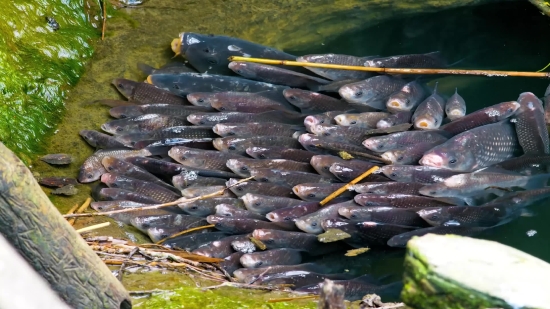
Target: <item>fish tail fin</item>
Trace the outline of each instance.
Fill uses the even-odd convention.
[[[144,63],[137,63],[137,68],[145,74],[147,75],[151,75],[155,69],[155,68],[151,66]]]
[[[153,156],[157,155],[159,156],[163,155],[167,155],[168,151],[173,147],[170,146],[161,146],[157,147],[147,147],[142,149],[145,150],[149,152],[150,153],[149,156]]]

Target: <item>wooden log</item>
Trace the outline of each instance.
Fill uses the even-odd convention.
[[[42,190],[30,171],[13,152],[0,143],[0,232],[19,252],[36,271],[47,280],[54,291],[72,308],[131,308],[130,296],[120,282],[115,278],[107,267],[73,228],[61,215]]]

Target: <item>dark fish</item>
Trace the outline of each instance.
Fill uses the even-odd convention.
[[[338,179],[343,182],[348,182],[356,178],[368,170],[377,165],[371,162],[359,160],[349,160],[339,163],[335,163],[330,167],[329,171]],[[367,182],[373,181],[377,178],[381,178],[379,175],[371,174],[363,180]]]
[[[232,136],[245,137],[277,135],[278,136],[286,136],[291,137],[294,133],[300,129],[305,132],[305,129],[298,126],[280,123],[268,122],[264,123],[257,122],[253,123],[220,123],[215,125],[212,129],[213,132],[223,137]]]
[[[412,121],[416,129],[425,130],[429,130],[438,129],[441,125],[443,120],[445,104],[446,102],[437,92],[437,82],[434,88],[433,93],[420,103],[414,112],[412,117]]]
[[[213,150],[215,149],[212,144],[212,138],[193,139],[183,138],[166,138],[162,139],[156,139],[142,140],[134,143],[134,149],[153,148],[157,147],[164,149],[168,147],[179,146],[184,146],[192,148],[200,149],[205,150]]]
[[[294,107],[285,100],[280,91],[266,91],[257,93],[241,92],[230,92],[220,92],[192,93],[187,95],[188,100],[193,104],[199,106],[208,106],[220,111],[225,112],[232,111],[250,113],[259,113],[276,110],[286,110],[295,111]]]
[[[117,135],[115,136],[116,140],[124,144],[123,146],[134,147],[139,142],[148,140],[171,139],[175,138],[190,139],[192,140],[197,139],[201,140],[202,139],[213,138],[217,137],[210,126],[176,126],[174,127],[162,128],[152,131]]]
[[[394,236],[418,229],[418,228],[413,226],[393,225],[395,224],[380,223],[368,221],[369,222],[363,222],[357,223],[358,231],[359,236],[362,240],[364,242],[370,246],[386,246],[389,239],[390,239]]]
[[[231,276],[233,276],[234,272],[242,267],[240,263],[240,259],[244,253],[240,252],[236,252],[224,258],[224,261],[220,262],[219,265],[225,272]]]
[[[355,276],[349,273],[335,274],[320,274],[312,272],[304,271],[287,271],[289,272],[278,273],[269,275],[265,275],[259,278],[253,283],[259,285],[275,285],[290,284],[294,289],[306,286],[315,284],[321,282],[326,279],[333,280],[346,280],[351,279]]]
[[[317,172],[322,176],[329,178],[334,178],[334,175],[330,173],[330,168],[333,164],[338,163],[342,163],[347,161],[337,156],[329,155],[316,155],[311,158],[310,163]],[[313,183],[317,181],[305,181]]]
[[[249,253],[243,255],[240,259],[241,264],[246,268],[257,268],[269,266],[280,265],[293,265],[300,264],[302,260],[300,252],[301,251],[289,249],[284,248],[282,249],[274,249],[265,251]]]
[[[67,185],[75,185],[79,183],[74,178],[62,177],[57,177],[53,176],[51,177],[43,177],[39,178],[38,183],[41,185],[51,187],[59,187],[57,188],[63,187]]]
[[[106,173],[101,176],[101,181],[111,188],[116,188],[130,191],[150,197],[162,203],[165,203],[174,201],[181,197],[181,195],[177,194],[170,190],[166,189],[163,187],[150,182],[135,179],[124,176]]]
[[[358,193],[365,193],[382,195],[399,194],[415,195],[419,195],[418,190],[424,186],[424,184],[416,182],[380,182],[378,183],[369,182],[365,183],[360,183],[353,186],[354,190]]]
[[[85,160],[79,170],[78,179],[79,183],[87,183],[95,181],[99,179],[102,174],[106,172],[106,171],[102,164],[102,159],[107,156],[122,159],[133,156],[150,156],[150,155],[164,153],[164,151],[159,149],[159,150],[142,149],[138,150],[118,149],[113,149],[111,150],[100,150],[96,152]],[[159,153],[154,152],[159,151]]]
[[[132,164],[126,161],[113,157],[105,156],[101,161],[102,164],[107,172],[126,176],[131,178],[145,181],[150,182],[163,187],[179,194],[180,190],[177,189],[158,178],[144,169],[138,166]]]
[[[302,202],[302,203],[298,205],[288,207],[274,210],[266,214],[266,218],[272,222],[276,222],[293,221],[298,218],[317,211],[322,206],[317,202]]]
[[[288,87],[265,83],[232,76],[215,75],[211,74],[187,73],[180,74],[158,74],[150,75],[147,79],[148,82],[157,87],[169,91],[174,95],[185,97],[190,93],[203,92],[224,92],[228,91],[243,92],[282,91]]]
[[[355,279],[349,280],[334,280],[333,283],[343,286],[345,291],[344,294],[344,298],[349,301],[354,301],[362,299],[364,295],[371,294],[378,294],[386,293],[386,291],[394,291],[392,290],[401,291],[403,283],[399,282],[386,285],[379,285],[369,280],[364,280],[360,277]],[[295,290],[297,292],[319,294],[321,290],[322,282],[313,285],[307,286],[302,287]],[[371,276],[365,275],[366,276],[370,277]]]
[[[250,233],[256,229],[278,229],[291,231],[296,229],[293,222],[288,223],[284,222],[270,222],[259,220],[244,218],[223,217],[210,215],[206,219],[209,224],[214,224],[216,229],[220,230],[220,231],[232,234],[243,234]]]
[[[352,206],[348,207],[339,208],[339,214],[351,220],[360,221],[367,221],[397,225],[416,227],[427,227],[429,226],[416,211],[417,209],[403,209],[387,207],[367,207]]]
[[[550,154],[550,143],[547,126],[544,117],[544,110],[541,102],[532,92],[525,92],[520,95],[517,101],[520,105],[513,118],[519,143],[526,154]]]
[[[331,54],[317,54],[307,55],[296,58],[296,61],[301,62],[318,63],[342,65],[359,66],[363,66],[366,60],[370,59],[372,57],[359,57],[348,55],[329,53]],[[366,79],[373,76],[374,74],[370,72],[349,70],[329,69],[313,67],[306,67],[305,68],[319,75],[332,80],[337,81],[351,79]]]
[[[218,197],[236,197],[234,196],[236,195],[229,191],[225,190],[227,186],[220,185],[222,186],[199,186],[189,187],[181,191],[181,194],[186,198],[193,198],[211,194],[217,193],[221,191],[224,192]]]
[[[550,124],[550,85],[549,85],[546,90],[543,98],[544,102],[545,120],[546,124]]]
[[[464,236],[471,236],[482,232],[488,228],[484,227],[478,227],[456,226],[437,226],[439,227],[434,227],[419,229],[401,234],[394,236],[388,240],[387,245],[391,247],[405,247],[407,243],[412,237],[417,236],[422,236],[428,234],[436,234],[440,235],[453,234]]]
[[[400,55],[385,57],[369,59],[365,61],[364,65],[368,67],[393,68],[444,68],[447,66],[445,61],[442,57],[439,51],[422,54],[416,54]]]
[[[435,142],[421,142],[414,145],[407,146],[403,148],[391,150],[386,152],[381,155],[382,158],[390,162],[395,165],[401,164],[402,165],[417,164],[426,152],[430,150],[434,147],[443,143],[445,140],[441,141]]]
[[[465,116],[466,114],[466,104],[464,100],[458,93],[457,88],[456,88],[454,93],[447,101],[445,107],[445,113],[450,120],[453,121],[460,118]]]
[[[234,236],[228,236],[224,238],[205,244],[196,249],[192,251],[192,253],[209,257],[216,258],[224,258],[230,255],[235,252],[232,247],[231,243],[236,240],[247,239],[247,235],[236,235]]]
[[[364,79],[346,79],[348,80],[334,81],[328,84],[316,87],[316,91],[331,92],[333,92],[338,93],[339,89],[344,86],[350,84],[362,81]],[[355,104],[354,109],[364,111],[364,112],[369,111],[375,111],[377,110],[373,108],[365,105],[366,106],[360,106],[356,105]]]
[[[92,130],[81,130],[79,133],[84,139],[87,143],[93,147],[105,149],[112,148],[123,148],[128,146],[120,142],[115,139],[115,137],[96,131]]]
[[[215,209],[216,210],[215,215],[217,216],[221,216],[239,218],[245,218],[259,220],[267,221],[265,216],[258,214],[254,212],[250,211],[227,204],[218,204]]]
[[[267,249],[288,248],[307,252],[309,255],[314,256],[327,254],[343,248],[337,244],[328,244],[319,242],[316,235],[299,232],[293,232],[277,230],[263,229],[257,229],[252,232],[252,236],[266,245]]]
[[[335,183],[304,183],[296,185],[291,190],[299,197],[303,200],[308,201],[320,201],[322,200],[332,193],[341,188],[345,184]],[[354,192],[348,190],[342,193],[339,197],[351,198],[355,195]]]
[[[413,195],[397,194],[385,195],[385,196],[373,194],[360,194],[356,195],[354,199],[357,204],[364,206],[387,206],[399,208],[415,208],[428,207],[451,206],[452,204],[428,197]]]
[[[453,135],[465,132],[474,128],[501,121],[515,114],[520,105],[517,101],[509,101],[490,106],[471,113],[447,124],[443,125],[440,129],[448,132]]]
[[[210,113],[198,113],[192,114],[187,117],[188,121],[196,125],[208,125],[213,126],[220,123],[237,123],[260,122],[270,122],[291,124],[298,125],[302,123],[305,116],[302,115],[295,112],[287,111],[268,111],[261,113],[226,112]]]
[[[318,86],[328,84],[328,80],[323,79],[311,76],[286,69],[269,65],[249,62],[238,62],[234,61],[229,63],[228,67],[237,74],[246,78],[263,82],[300,88],[316,89]]]
[[[376,125],[377,128],[388,128],[401,124],[405,124],[411,122],[412,116],[412,112],[408,111],[404,111],[402,112],[398,112],[389,116],[378,121]]]
[[[147,114],[130,118],[114,120],[101,125],[101,129],[109,133],[117,135],[126,134],[148,132],[169,127],[189,125],[189,122],[184,118],[180,118],[171,116],[156,114]]]
[[[59,153],[61,154],[49,154],[41,157],[40,159],[45,162],[49,164],[56,165],[65,165],[69,164],[73,162],[73,158],[71,155],[65,154]]]
[[[274,274],[284,273],[290,271],[307,271],[319,273],[327,273],[328,269],[318,264],[310,263],[303,263],[305,264],[291,265],[274,265],[265,267],[257,268],[242,268],[235,271],[233,275],[237,280],[239,282],[249,283],[255,280],[261,276],[266,276]]]
[[[189,187],[200,186],[207,186],[211,185],[215,186],[224,185],[226,181],[226,179],[214,177],[207,177],[199,176],[197,172],[193,171],[188,171],[172,177],[172,183],[177,189],[181,190],[185,189]]]
[[[246,149],[246,153],[250,156],[256,159],[282,159],[308,163],[315,154],[305,150],[288,148],[284,147],[272,147],[268,146],[266,147],[250,147]]]
[[[309,112],[326,112],[338,110],[349,110],[354,109],[346,101],[337,99],[332,97],[315,92],[299,89],[286,89],[282,92],[284,96],[288,102],[297,107],[304,113]]]
[[[524,155],[506,160],[493,166],[497,168],[501,168],[526,175],[531,175],[548,172],[550,167],[550,155],[544,154],[524,154]]]
[[[444,142],[451,136],[447,132],[440,130],[431,130],[427,131],[409,131],[394,133],[387,135],[372,137],[364,140],[363,144],[367,149],[378,152],[384,152],[405,147],[408,146],[415,145],[422,142]]]
[[[295,221],[296,227],[303,231],[307,233],[315,234],[319,234],[323,232],[323,229],[321,225],[321,222],[327,219],[338,218],[339,216],[338,210],[343,207],[357,205],[353,200],[346,202],[325,206],[313,213],[301,217]]]
[[[425,166],[403,165],[390,165],[386,166],[383,166],[378,172],[382,173],[389,178],[398,182],[408,182],[406,183],[415,182],[425,184],[430,184],[444,181],[445,179],[457,174],[461,174],[461,172],[452,171],[447,169]]]
[[[351,103],[366,105],[373,108],[381,110],[386,110],[386,102],[390,95],[395,92],[400,90],[407,82],[401,79],[386,75],[381,75],[379,76],[375,76],[359,82],[346,85],[341,87],[338,92],[342,98]]]
[[[327,141],[344,142],[350,143],[356,145],[360,145],[365,139],[365,129],[360,127],[354,126],[346,126],[336,125],[332,126],[326,125],[317,125],[310,128],[309,131],[314,134]]]
[[[191,65],[200,72],[205,72],[229,75],[233,73],[228,67],[229,62],[228,58],[231,56],[255,57],[282,60],[295,60],[296,56],[288,54],[276,49],[241,39],[227,36],[215,35],[209,35],[187,32],[180,33],[179,48],[174,52],[184,55]]]
[[[269,196],[257,194],[248,193],[240,197],[244,203],[245,207],[249,210],[263,215],[278,209],[285,208],[302,204],[303,201],[297,199],[285,197]]]
[[[513,125],[507,120],[504,121],[475,128],[457,135],[440,145],[425,153],[420,162],[421,165],[434,167],[445,168],[450,170],[467,172],[499,163],[505,160],[513,157],[520,153],[521,149]]]
[[[130,224],[131,220],[136,217],[141,216],[155,216],[166,215],[176,213],[183,213],[176,207],[165,207],[165,208],[145,210],[138,211],[109,214],[108,216],[118,221],[122,222],[126,224]],[[133,208],[139,207],[152,206],[149,204],[139,203],[131,201],[119,200],[114,201],[108,201],[92,202],[90,206],[94,209],[99,212],[103,212]]]
[[[418,211],[418,214],[428,223],[433,226],[457,226],[480,227],[489,227],[509,221],[519,216],[522,210],[521,208],[508,205],[493,205],[491,206],[480,206],[476,207],[468,206],[458,206],[431,208],[426,208]]]
[[[295,139],[291,137],[271,136],[258,136],[256,137],[248,137],[244,138],[236,137],[232,137],[218,138],[213,140],[213,144],[215,148],[222,152],[233,153],[235,154],[246,155],[246,149],[252,147],[257,146],[255,147],[273,146],[293,148],[300,148],[301,146],[299,142]]]
[[[199,233],[191,235],[183,235],[173,238],[167,240],[162,244],[168,246],[172,248],[179,248],[190,252],[196,249],[200,246],[211,242],[225,238],[230,235],[220,232],[209,232],[207,233]]]
[[[153,174],[166,177],[167,176],[171,177],[180,174],[184,172],[195,172],[198,176],[209,177],[215,177],[228,179],[233,177],[237,177],[238,175],[228,172],[203,169],[195,168],[187,168],[183,165],[170,162],[162,160],[140,157],[134,156],[136,157],[127,158],[126,161],[139,166],[143,168]]]
[[[183,202],[178,205],[182,210],[191,215],[199,217],[205,217],[216,213],[216,206],[222,204],[231,205],[239,207],[243,207],[244,205],[240,199],[225,197],[213,197],[215,198],[202,199],[189,202]]]
[[[173,147],[168,151],[168,155],[173,159],[186,167],[193,168],[201,168],[211,170],[221,170],[230,172],[231,170],[226,166],[226,162],[230,159],[245,158],[237,154],[218,152],[220,151],[203,150],[179,146],[177,147]]]
[[[168,227],[166,228],[179,227],[183,231],[189,226],[195,226],[206,225],[204,218],[200,218],[188,215],[171,213],[172,214],[168,214],[156,216],[149,216],[145,215],[136,217],[131,220],[131,225],[141,231],[146,233],[148,229],[156,227]]]
[[[236,183],[240,180],[231,178],[226,184],[232,192],[236,195],[240,197],[248,193],[258,194],[271,196],[290,197],[295,197],[293,193],[292,189],[285,186],[281,186],[273,184],[254,181],[248,181],[237,184]]]
[[[427,97],[427,92],[423,86],[415,80],[404,85],[396,92],[390,95],[386,103],[387,110],[395,113],[400,112],[404,112],[408,111],[411,112]]]
[[[369,150],[368,150],[363,147],[343,142],[336,142],[323,140],[323,139],[311,134],[301,134],[298,140],[301,145],[306,149],[312,152],[323,154],[329,154],[331,153],[336,154],[342,151],[349,152],[354,156],[358,154],[363,154],[372,158],[377,158],[377,155]],[[384,160],[380,158],[380,161]]]
[[[147,204],[161,204],[162,202],[151,197],[141,194],[127,190],[120,189],[114,188],[104,188],[99,191],[99,196],[101,200],[110,201],[120,200],[124,200]]]
[[[255,168],[250,171],[251,176],[253,176],[256,181],[261,182],[273,183],[276,184],[290,186],[292,187],[299,184],[306,183],[330,183],[339,182],[332,177],[328,178],[327,177],[323,177],[315,173],[311,173],[295,171],[280,170],[276,169],[268,168]]]
[[[247,177],[251,176],[251,172],[253,169],[264,168],[275,169],[285,171],[315,172],[311,165],[306,163],[280,159],[265,159],[261,160],[245,158],[235,158],[227,159],[226,166],[232,171],[242,177]]]
[[[114,107],[109,110],[110,115],[115,118],[129,118],[147,114],[157,114],[180,117],[185,118],[189,115],[193,113],[200,112],[211,112],[215,110],[210,107],[192,106],[186,105],[164,104],[159,103],[155,104],[149,104],[129,106],[120,106]]]
[[[519,207],[525,207],[538,202],[549,197],[550,195],[550,187],[545,187],[543,188],[530,190],[520,191],[513,192],[497,198],[487,203],[481,206],[505,205]]]
[[[338,125],[345,126],[356,126],[362,128],[376,128],[378,122],[382,119],[386,118],[392,114],[381,112],[364,112],[366,113],[352,114],[343,114],[337,115],[334,119]]]
[[[58,195],[62,195],[69,196],[76,195],[78,192],[78,190],[74,185],[70,184],[55,189],[50,192],[51,194]]]
[[[150,84],[137,82],[125,79],[116,79],[112,82],[118,91],[131,101],[137,102],[143,104],[157,103],[176,104],[184,105],[189,104],[185,98],[173,94],[168,91],[158,88]]]
[[[310,115],[304,118],[303,123],[305,126],[307,130],[311,132],[311,127],[318,125],[335,125],[336,123],[334,119],[337,115],[344,113],[346,111],[328,111],[323,113],[314,115]]]

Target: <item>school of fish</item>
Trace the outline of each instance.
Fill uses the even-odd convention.
[[[215,227],[169,239],[163,244],[206,256],[224,259],[220,266],[238,281],[257,284],[291,284],[296,291],[316,293],[325,277],[344,285],[347,299],[354,300],[395,286],[365,274],[336,273],[316,262],[316,257],[357,248],[404,247],[411,237],[429,233],[475,235],[524,215],[528,205],[550,196],[550,150],[548,132],[550,86],[542,101],[534,93],[526,92],[507,102],[497,102],[480,110],[466,113],[466,103],[457,90],[448,97],[426,86],[425,76],[395,76],[356,71],[307,67],[273,66],[248,62],[230,62],[227,57],[236,56],[375,67],[444,68],[449,66],[438,52],[382,57],[359,57],[337,54],[294,56],[272,48],[232,37],[185,32],[172,42],[172,50],[185,58],[185,62],[174,61],[159,69],[138,64],[148,76],[145,82],[117,78],[112,83],[128,101],[101,100],[115,119],[101,125],[102,132],[87,130],[79,132],[83,139],[98,150],[83,163],[78,176],[79,183],[102,182],[94,188],[92,208],[100,212],[164,203],[209,194],[229,186],[223,195],[179,204],[168,208],[111,215],[114,219],[133,226],[147,235],[155,242],[187,229],[211,224]],[[336,190],[374,166],[380,169],[322,207],[319,202]],[[321,243],[317,236],[331,230],[348,233],[341,240]],[[256,240],[264,243],[266,250],[259,250]],[[253,176],[253,180],[236,184],[239,180]]]

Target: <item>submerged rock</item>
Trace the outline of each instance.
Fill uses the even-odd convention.
[[[422,237],[416,237],[409,241],[405,261],[404,287],[401,296],[406,305],[415,308],[550,308],[550,296],[547,292],[550,288],[550,264],[521,251],[496,242],[452,235],[445,236],[429,234]]]

